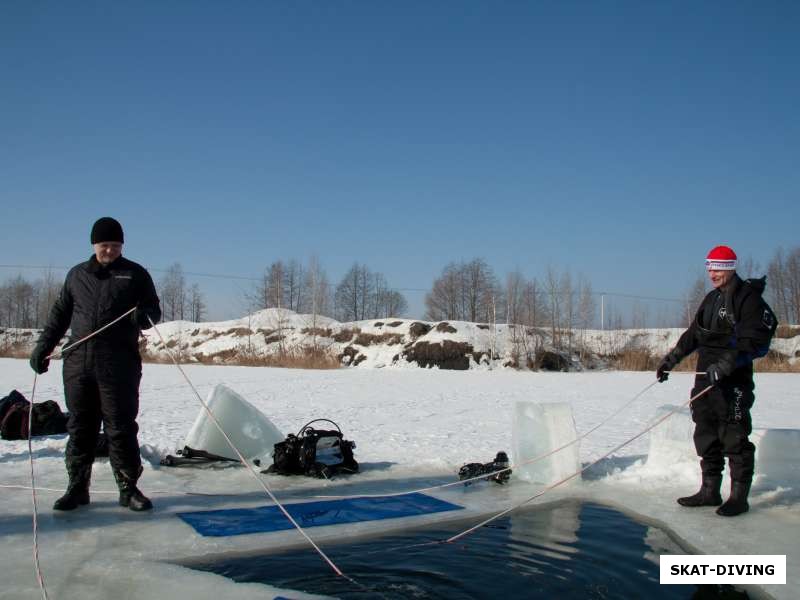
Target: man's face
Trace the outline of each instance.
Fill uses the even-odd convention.
[[[712,286],[716,289],[723,287],[731,280],[735,271],[731,270],[709,270],[708,273]]]
[[[109,265],[121,255],[123,243],[117,242],[101,242],[99,243],[93,244],[93,247],[97,261],[102,265]]]

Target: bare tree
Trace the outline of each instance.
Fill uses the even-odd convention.
[[[459,320],[462,316],[460,309],[460,292],[461,284],[458,264],[449,262],[444,268],[441,276],[434,281],[431,291],[425,296],[425,304],[427,309],[426,318],[433,321],[446,320]]]
[[[549,302],[548,307],[548,319],[551,331],[551,335],[552,341],[555,347],[560,348],[561,346],[560,332],[561,312],[561,298],[558,274],[552,267],[548,267],[544,285],[547,296]]]
[[[403,294],[396,290],[387,290],[382,301],[383,311],[380,317],[384,318],[395,317],[402,317],[408,312],[408,304],[406,299]]]
[[[284,307],[299,313],[304,298],[305,292],[303,268],[301,264],[295,259],[291,259],[287,263],[284,274],[284,282],[283,286],[284,292]]]
[[[767,273],[768,279],[767,293],[774,310],[780,321],[787,323],[800,323],[800,246],[787,252],[782,248],[778,249],[769,264]]]
[[[525,283],[522,296],[523,306],[522,305],[523,313],[522,323],[531,327],[538,327],[542,325],[547,311],[546,298],[543,294],[543,290],[537,279],[533,278]]]
[[[51,269],[47,269],[44,274],[41,280],[37,281],[35,285],[37,289],[36,310],[36,320],[35,327],[42,327],[46,323],[49,313],[59,294],[62,284],[57,278]]]
[[[206,306],[203,295],[197,283],[194,283],[191,287],[189,293],[189,320],[193,322],[201,322],[205,316],[206,310]]]
[[[335,293],[335,300],[337,316],[342,321],[356,321],[366,319],[373,287],[373,281],[368,268],[355,262],[337,286]]]
[[[306,292],[301,303],[301,312],[309,313],[315,316],[318,315],[331,316],[331,292],[326,273],[321,266],[317,257],[313,256],[309,259],[308,265],[304,273],[305,285]]]
[[[505,303],[506,313],[506,322],[509,324],[523,324],[523,319],[524,293],[526,283],[524,277],[518,269],[506,275]]]
[[[161,279],[158,286],[158,290],[161,303],[163,317],[165,321],[179,320],[183,320],[185,316],[187,305],[187,296],[186,281],[183,273],[183,269],[180,263],[175,263],[167,269],[165,274]]]
[[[686,301],[683,311],[683,315],[681,321],[684,327],[688,327],[691,323],[695,314],[706,294],[706,276],[700,275],[695,280],[685,295]]]
[[[493,271],[483,259],[477,258],[467,263],[450,263],[444,268],[441,276],[435,280],[431,290],[426,296],[427,317],[432,320],[462,320],[476,322],[481,321],[490,322],[496,312],[498,301],[502,296],[501,290]]]

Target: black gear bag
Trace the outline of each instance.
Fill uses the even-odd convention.
[[[353,449],[357,446],[354,442],[346,440],[337,424],[329,419],[315,419],[305,425],[297,434],[288,434],[287,439],[274,445],[273,465],[263,472],[284,475],[304,475],[322,478],[330,478],[339,474],[357,473],[359,468],[353,456]],[[314,429],[310,425],[320,421],[324,421],[332,424],[337,430]]]

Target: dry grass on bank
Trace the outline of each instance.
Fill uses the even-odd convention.
[[[629,349],[607,358],[611,367],[616,370],[639,371],[655,371],[663,356],[652,356],[646,349]],[[754,372],[800,373],[800,361],[790,362],[787,357],[771,350],[767,356],[756,360],[754,364]],[[674,370],[680,372],[692,372],[696,370],[698,354],[694,353],[682,361]]]
[[[177,355],[176,359],[183,364],[225,365],[290,368],[305,369],[336,369],[342,366],[337,358],[333,356],[323,348],[315,348],[310,346],[289,349],[269,355],[262,355],[246,349],[227,349],[211,354],[196,353],[189,359],[182,355]],[[169,355],[142,352],[143,362],[161,364],[169,364],[173,362]]]

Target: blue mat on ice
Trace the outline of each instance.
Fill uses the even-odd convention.
[[[302,528],[405,517],[464,509],[463,507],[420,493],[411,493],[397,496],[329,500],[283,505]],[[252,533],[260,533],[290,529],[294,527],[276,505],[253,508],[231,509],[178,513],[179,517],[204,536],[221,537]]]

